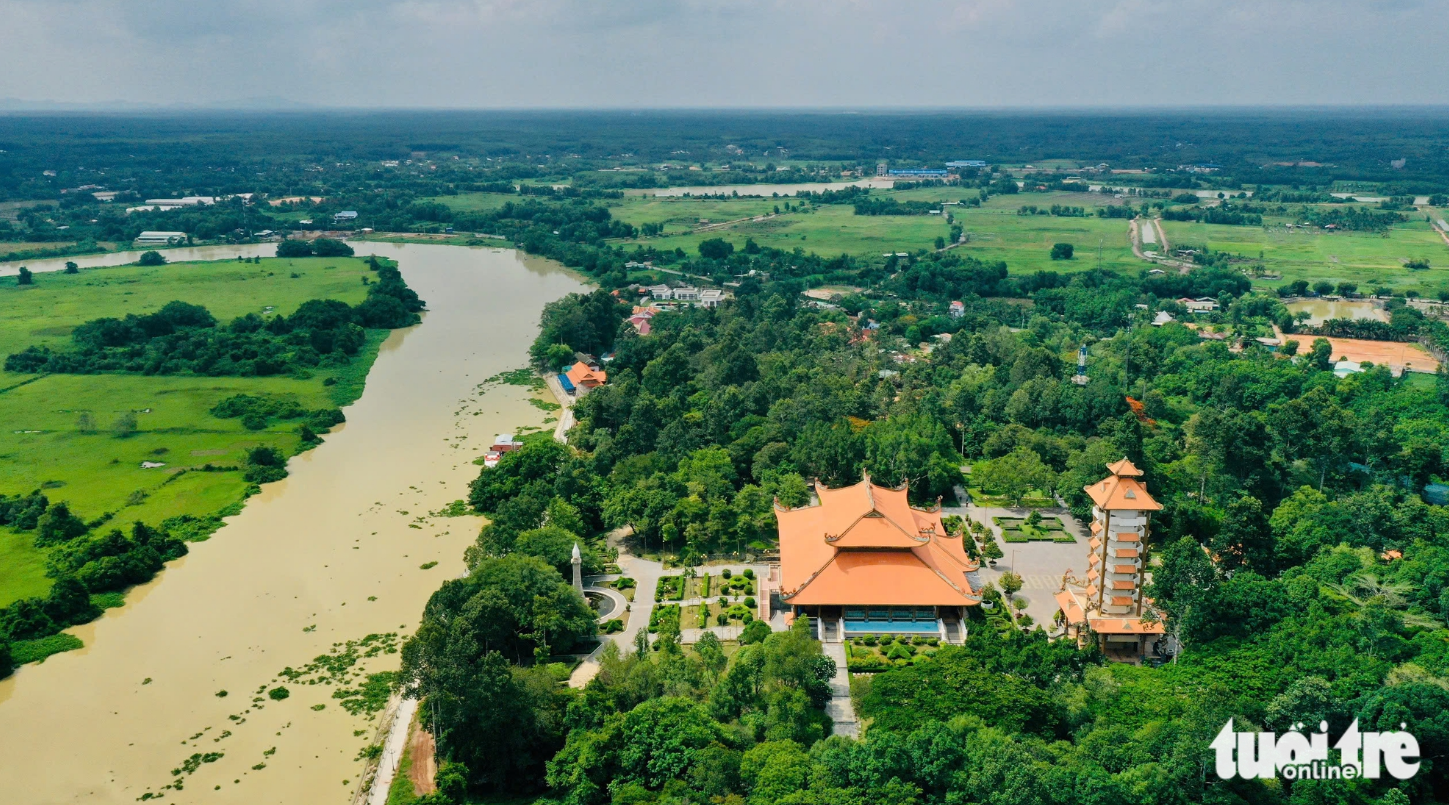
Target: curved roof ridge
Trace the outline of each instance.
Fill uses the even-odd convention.
[[[862,521],[866,519],[879,519],[888,522],[903,534],[906,538],[921,544],[929,543],[929,538],[918,535],[903,527],[888,515],[876,509],[872,509],[860,515],[845,529],[840,534],[833,536],[825,535],[825,540],[832,545],[849,534]]]

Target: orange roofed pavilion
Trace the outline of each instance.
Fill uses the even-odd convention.
[[[600,369],[594,369],[582,362],[576,362],[565,374],[576,389],[578,394],[582,394],[591,389],[604,384],[607,378],[606,372]]]
[[[981,603],[978,564],[967,556],[960,537],[947,536],[939,511],[910,507],[905,488],[895,489],[874,484],[867,476],[861,483],[840,489],[813,486],[819,503],[791,510],[775,506],[780,538],[780,597],[796,614],[807,613],[819,621],[822,639],[839,639],[849,633],[901,633],[937,635],[952,641],[959,640],[963,608]]]

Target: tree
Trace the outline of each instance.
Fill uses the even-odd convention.
[[[89,412],[81,412],[77,418],[77,429],[84,433],[93,433],[95,430],[95,425],[92,417]]]
[[[1329,371],[1333,369],[1332,344],[1325,338],[1314,339],[1310,355],[1310,365],[1321,371]]]
[[[1312,288],[1315,294],[1319,296],[1326,296],[1332,294],[1335,287],[1333,283],[1326,281],[1318,281],[1313,284]]]
[[[1024,446],[1016,448],[1011,454],[985,462],[979,463],[974,467],[970,477],[984,492],[1004,495],[1016,506],[1020,506],[1024,497],[1034,490],[1050,491],[1055,485],[1055,474],[1042,461],[1037,453]]]
[[[1220,591],[1220,582],[1216,569],[1197,541],[1190,537],[1185,536],[1170,544],[1163,552],[1161,566],[1154,571],[1152,583],[1145,592],[1166,613],[1170,631],[1181,644],[1209,639],[1213,634]]]
[[[349,257],[354,255],[354,248],[341,241],[328,238],[318,238],[312,242],[312,253],[319,257]]]
[[[1050,256],[1052,260],[1068,260],[1073,259],[1074,249],[1073,244],[1067,243],[1057,243],[1052,246]]]
[[[982,547],[982,556],[986,558],[993,566],[997,561],[1003,558],[1004,554],[1002,549],[994,536],[988,536]]]
[[[35,543],[39,548],[64,543],[82,536],[89,530],[84,521],[72,514],[66,502],[58,502],[51,505],[37,521]]]
[[[313,255],[313,248],[311,243],[305,240],[297,239],[287,239],[280,242],[277,247],[276,255],[280,258],[291,258],[308,257]]]
[[[1249,567],[1265,575],[1272,572],[1274,548],[1272,534],[1260,500],[1248,495],[1241,495],[1227,505],[1221,528],[1211,541],[1211,546],[1225,572],[1242,567]]]
[[[138,260],[138,265],[151,267],[164,265],[168,262],[163,255],[157,251],[150,250],[143,253]]]
[[[710,238],[701,242],[698,247],[699,254],[706,259],[721,260],[730,256],[734,251],[733,244],[721,238]]]
[[[33,285],[33,273],[26,267],[23,266],[19,268],[17,278],[17,285],[25,286],[26,285]]]
[[[998,581],[1003,592],[1009,597],[1013,596],[1022,589],[1023,581],[1021,577],[1015,572],[1009,571],[1002,574]]]
[[[73,261],[68,261],[65,263],[64,274],[77,274],[79,270],[78,264]]]
[[[125,412],[114,421],[111,428],[113,433],[118,437],[126,438],[130,436],[136,432],[138,428],[138,421],[135,412]]]

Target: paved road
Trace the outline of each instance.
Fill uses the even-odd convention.
[[[574,416],[572,410],[575,398],[564,391],[558,380],[557,375],[553,373],[549,373],[544,376],[546,384],[555,399],[562,407],[558,415],[558,421],[554,434],[555,441],[567,444],[567,432],[574,423]]]

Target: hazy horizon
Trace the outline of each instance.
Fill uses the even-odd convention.
[[[1441,76],[1449,65],[1449,13],[1428,0],[1219,0],[1117,0],[1092,5],[1064,0],[924,0],[906,7],[882,1],[641,0],[622,7],[568,0],[243,0],[213,5],[167,0],[138,4],[115,0],[0,0],[0,110],[154,108],[477,110],[597,109],[985,111],[1320,107],[1419,107],[1449,103]]]

